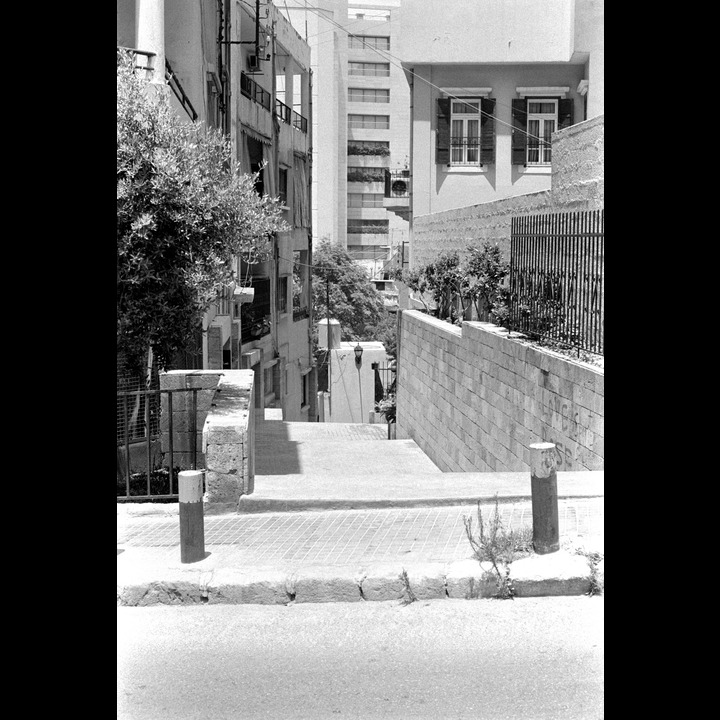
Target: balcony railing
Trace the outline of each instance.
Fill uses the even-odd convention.
[[[248,98],[264,107],[269,111],[271,110],[271,94],[263,88],[257,83],[244,73],[241,73],[240,84],[241,93]]]
[[[281,120],[287,124],[291,124],[292,116],[292,109],[290,108],[281,101],[276,99],[275,104],[275,113]]]
[[[306,118],[295,111],[292,111],[292,116],[293,126],[298,129],[303,133],[307,133],[307,124],[308,122]]]
[[[241,73],[241,93],[250,99],[266,108],[267,110],[271,110],[271,94],[244,73]],[[302,133],[307,133],[307,119],[289,107],[281,101],[277,99],[275,101],[275,115],[281,120],[287,124],[299,129]]]
[[[135,69],[145,72],[144,79],[151,80],[154,73],[156,53],[127,47],[117,46],[118,58],[117,57],[118,65],[120,64],[120,57],[122,52],[132,53],[133,55]]]

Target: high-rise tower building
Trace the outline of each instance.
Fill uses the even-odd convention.
[[[327,238],[346,247],[350,255],[366,267],[373,278],[382,279],[389,268],[402,264],[409,238],[410,154],[410,90],[400,60],[394,52],[398,45],[400,0],[314,0],[311,4],[300,0],[276,0],[276,5],[311,47],[312,89],[312,226],[314,244]]]

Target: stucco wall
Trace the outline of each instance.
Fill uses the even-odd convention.
[[[523,471],[529,468],[529,444],[542,441],[556,442],[559,470],[604,470],[604,374],[601,370],[572,361],[558,354],[508,338],[507,331],[489,323],[465,322],[460,328],[417,311],[402,311],[400,325],[397,390],[397,438],[412,438],[442,471]]]
[[[526,194],[441,212],[415,217],[413,223],[413,239],[411,245],[411,267],[417,267],[433,261],[439,253],[456,250],[461,253],[469,246],[488,240],[499,245],[506,260],[510,258],[511,217],[526,214],[600,209],[604,207],[604,115],[589,120],[553,134],[553,172],[550,190]]]

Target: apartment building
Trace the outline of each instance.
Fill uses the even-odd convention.
[[[297,0],[276,0],[277,5],[311,47],[313,122],[313,161],[312,210],[314,243],[327,238],[346,247],[350,255],[366,267],[371,277],[381,281],[391,264],[401,263],[409,241],[410,171],[410,100],[409,87],[397,56],[400,0],[377,1],[319,0],[310,4]]]
[[[210,0],[166,2],[162,0],[117,0],[117,46],[135,49],[138,64],[148,69],[148,81],[164,87],[180,117],[221,129],[231,140],[235,165],[245,173],[260,172],[255,190],[282,198],[284,217],[291,229],[274,237],[272,257],[266,262],[249,265],[236,258],[236,283],[206,312],[196,345],[178,360],[178,368],[252,368],[255,372],[256,408],[280,407],[286,420],[315,419],[316,380],[312,364],[310,269],[312,258],[310,202],[311,161],[310,156],[310,48],[269,0]]]
[[[522,0],[473,0],[444,0],[441,5],[431,0],[402,0],[400,12],[401,31],[398,50],[410,84],[412,137],[411,165],[413,180],[412,208],[413,218],[551,189],[552,172],[552,134],[604,113],[603,0],[557,0],[551,3]]]

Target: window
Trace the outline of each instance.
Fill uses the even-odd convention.
[[[302,251],[293,251],[292,297],[293,315],[293,322],[298,321],[309,317],[309,306],[310,288],[311,284],[310,279],[311,275],[308,263],[309,252],[304,250]]]
[[[350,234],[388,234],[389,230],[389,220],[352,219],[348,219],[347,224],[347,232]]]
[[[216,304],[216,315],[230,315],[231,309],[231,303],[230,290],[226,287],[221,293]]]
[[[384,194],[380,193],[348,193],[348,207],[355,208],[382,208],[383,204]]]
[[[287,312],[288,283],[288,276],[281,276],[279,278],[277,296],[277,309],[279,313],[283,313]]]
[[[279,170],[279,197],[282,205],[287,206],[287,184],[288,176],[287,169],[281,168]]]
[[[375,167],[347,166],[347,182],[384,182],[385,178],[385,167]]]
[[[389,141],[368,141],[352,140],[348,142],[347,151],[347,155],[373,155],[386,156],[390,155]]]
[[[351,102],[366,102],[389,103],[390,97],[390,89],[377,89],[371,88],[367,89],[363,88],[348,88],[348,100]]]
[[[252,341],[269,333],[270,329],[269,321],[271,313],[270,279],[261,277],[250,277],[250,286],[256,289],[253,302],[242,305],[240,313],[241,321],[241,338],[243,343]]]
[[[557,126],[557,100],[545,99],[529,99],[528,103],[527,118],[527,165],[550,164],[551,160],[551,148],[550,139]]]
[[[452,101],[451,107],[452,115],[451,140],[451,165],[466,165],[479,164],[479,148],[480,106],[480,99],[469,99],[465,101]]]
[[[389,129],[389,121],[390,119],[388,115],[371,115],[349,114],[348,117],[348,128],[369,129]]]
[[[489,98],[441,98],[437,100],[436,163],[452,166],[478,167],[495,162],[495,126],[494,117],[496,100]]]
[[[301,409],[305,408],[308,404],[309,392],[309,374],[301,375]]]
[[[560,130],[573,124],[573,100],[559,97],[548,97],[533,96],[512,100],[512,118],[513,122],[512,139],[512,164],[527,166],[549,166],[551,162],[551,136],[556,130]]]
[[[349,49],[363,49],[390,50],[390,38],[387,36],[375,36],[349,35]]]
[[[390,63],[382,63],[348,62],[348,75],[363,76],[388,77],[390,76]]]

